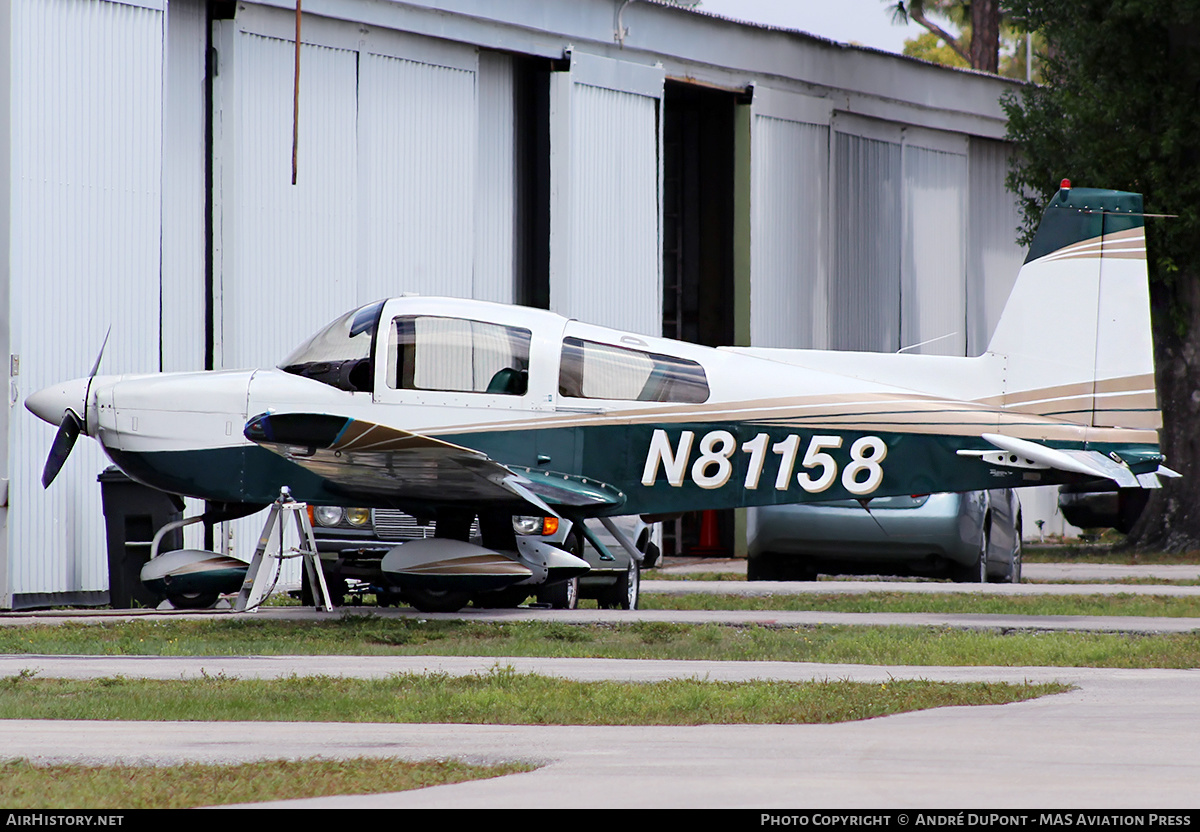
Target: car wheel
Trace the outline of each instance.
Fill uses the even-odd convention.
[[[747,563],[747,581],[766,581],[779,580],[777,562],[773,556],[766,554],[749,556]]]
[[[441,590],[412,589],[404,591],[403,597],[412,607],[422,612],[455,612],[463,608],[470,600],[470,594],[466,592]]]
[[[1023,553],[1022,528],[1022,523],[1019,517],[1015,529],[1015,542],[1013,551],[1011,557],[1011,561],[1004,577],[1005,582],[1013,584],[1019,584],[1021,580]]]
[[[970,583],[986,583],[988,579],[988,564],[987,555],[990,542],[990,535],[986,523],[980,533],[980,540],[975,560],[971,563],[955,566],[950,574],[955,582]]]
[[[166,598],[176,610],[193,609],[206,609],[214,606],[219,597],[219,593],[213,592],[195,592],[189,593],[167,594]]]
[[[640,571],[637,563],[631,559],[628,569],[620,576],[615,584],[603,592],[598,600],[601,608],[614,609],[637,609],[640,592]]]
[[[631,559],[629,567],[623,578],[619,580],[614,590],[620,596],[617,600],[620,609],[637,610],[640,593],[640,571],[639,564]]]
[[[990,544],[990,537],[989,528],[986,523],[981,533],[980,548],[978,559],[978,568],[977,581],[980,583],[988,583],[988,552]]]
[[[579,578],[575,577],[565,581],[556,583],[544,588],[538,595],[540,602],[548,604],[553,609],[564,609],[573,610],[578,608],[579,592]]]
[[[661,552],[658,546],[651,541],[647,543],[644,552],[643,568],[653,568],[659,565],[659,561],[661,556]]]

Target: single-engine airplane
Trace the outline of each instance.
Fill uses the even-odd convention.
[[[467,592],[519,583],[560,580],[579,573],[581,561],[559,550],[530,550],[515,543],[510,517],[542,512],[574,519],[840,499],[1039,485],[1103,478],[1124,486],[1159,487],[1158,475],[1172,475],[1159,451],[1141,196],[1128,192],[1070,188],[1065,180],[1045,214],[987,351],[978,358],[700,346],[593,326],[543,310],[460,299],[403,297],[373,303],[339,317],[272,369],[119,376],[92,375],[39,391],[25,402],[30,411],[59,428],[43,478],[48,487],[80,432],[95,438],[126,474],[152,487],[246,513],[275,501],[282,485],[308,503],[391,507],[438,520],[438,538],[399,545],[384,558],[381,571],[415,603],[431,610],[466,604]],[[467,543],[466,528],[478,511],[484,546]]]

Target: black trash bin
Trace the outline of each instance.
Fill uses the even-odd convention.
[[[180,497],[145,486],[133,480],[113,465],[99,475],[106,526],[110,605],[114,608],[157,607],[162,599],[143,585],[140,578],[141,567],[150,559],[152,541],[156,532],[168,523],[181,519],[184,505]],[[176,529],[165,536],[160,546],[160,553],[183,548],[182,529]]]

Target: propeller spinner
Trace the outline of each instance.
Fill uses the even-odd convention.
[[[109,335],[107,332],[89,375],[85,378],[76,379],[38,391],[27,398],[26,408],[43,420],[59,426],[43,469],[42,482],[44,488],[48,488],[57,476],[70,454],[81,432],[86,434],[86,415],[92,381],[97,374]]]

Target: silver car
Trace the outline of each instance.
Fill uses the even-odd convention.
[[[983,491],[875,498],[864,506],[855,500],[773,506],[751,510],[747,576],[751,580],[814,580],[818,574],[880,574],[948,577],[961,582],[1021,582],[1022,524],[1020,502],[1011,488]]]
[[[613,522],[642,555],[641,565],[635,561],[598,520],[588,521],[588,528],[608,552],[603,554],[566,520],[547,525],[553,518],[531,517],[514,517],[514,529],[518,534],[541,535],[543,539],[587,561],[591,570],[585,575],[563,582],[548,585],[537,591],[538,601],[557,609],[575,609],[581,598],[595,598],[601,609],[637,609],[640,595],[640,569],[657,566],[661,550],[661,524],[648,525],[636,516],[612,518]]]

